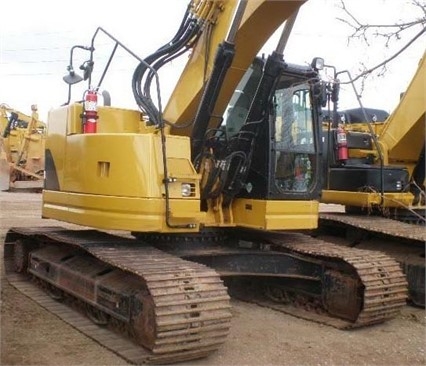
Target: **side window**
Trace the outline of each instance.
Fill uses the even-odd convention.
[[[229,105],[226,110],[226,113],[224,117],[226,129],[226,134],[228,138],[229,138],[237,134],[243,125],[247,118],[251,101],[251,97],[247,95],[241,90],[236,90],[231,100]]]
[[[223,116],[223,123],[220,129],[225,130],[227,138],[231,138],[238,133],[246,121],[252,101],[254,98],[260,81],[262,76],[263,62],[259,60],[255,60],[245,73],[239,83],[231,98]]]

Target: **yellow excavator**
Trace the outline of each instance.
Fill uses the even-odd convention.
[[[228,289],[239,296],[262,295],[262,299],[299,304],[313,319],[320,317],[343,328],[355,328],[379,323],[395,317],[406,303],[407,283],[399,263],[382,253],[336,246],[297,231],[317,228],[322,176],[321,109],[326,100],[325,86],[317,76],[323,62],[318,57],[311,65],[299,66],[285,62],[283,52],[297,13],[304,1],[220,1],[194,0],[189,3],[180,26],[174,37],[151,55],[141,58],[101,27],[97,29],[89,46],[76,45],[71,49],[68,73],[63,79],[69,86],[68,103],[49,112],[49,128],[46,146],[46,177],[42,206],[43,217],[88,227],[74,230],[59,227],[11,228],[7,233],[5,245],[5,267],[10,282],[25,289],[28,277],[35,279],[53,298],[78,308],[96,323],[128,336],[134,343],[125,345],[96,327],[75,322],[76,317],[43,298],[43,304],[69,322],[131,362],[170,363],[205,357],[220,347],[229,331],[231,315]],[[118,47],[139,61],[132,78],[132,90],[139,110],[124,109],[97,103],[103,81]],[[160,67],[188,50],[190,57],[164,110],[161,99]],[[99,33],[111,39],[112,51],[97,84],[92,81],[96,41]],[[285,26],[275,51],[266,58],[256,56],[269,37],[285,22]],[[85,74],[81,76],[74,71],[73,52],[76,48],[88,53],[88,59],[79,67]],[[88,86],[81,101],[72,102],[72,85],[85,80]]]
[[[336,226],[340,228],[340,232],[346,235],[351,244],[363,248],[376,249],[393,256],[402,264],[408,280],[410,300],[418,306],[425,307],[425,249],[424,244],[426,240],[425,221],[425,156],[426,86],[426,52],[419,62],[416,72],[394,111],[389,116],[383,111],[363,107],[346,111],[337,111],[338,102],[333,105],[334,112],[324,114],[334,116],[334,120],[324,123],[325,151],[328,152],[325,167],[325,178],[321,201],[325,203],[341,204],[345,206],[345,213],[338,214],[329,212],[321,213],[320,226],[337,234]],[[387,245],[369,243],[368,238],[385,237]],[[329,89],[339,86],[336,84]]]
[[[44,157],[45,141],[47,134],[46,124],[39,119],[36,105],[31,106],[32,114],[29,116],[8,106],[9,105],[2,103],[0,107],[0,190],[21,189],[35,189],[42,190],[44,182]]]

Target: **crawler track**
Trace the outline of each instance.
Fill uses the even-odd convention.
[[[268,301],[255,289],[246,291],[242,287],[232,293],[243,300],[255,302],[260,305],[272,308],[306,319],[345,329],[362,327],[386,321],[398,315],[402,307],[406,305],[407,295],[407,282],[398,261],[380,252],[340,246],[323,241],[305,234],[284,232],[264,232],[237,230],[233,233],[237,243],[241,239],[247,243],[253,243],[248,248],[236,247],[231,239],[227,246],[221,245],[203,246],[203,241],[195,236],[193,244],[189,237],[180,243],[163,235],[143,237],[154,245],[177,256],[199,262],[214,268],[224,278],[264,278],[268,284],[268,277],[279,281],[271,282],[275,292],[282,292],[275,298],[288,300],[287,293],[307,294],[307,305],[312,311],[307,311],[299,306],[285,306]],[[298,283],[291,285],[287,280],[291,281],[297,279]],[[303,286],[301,281],[315,285]],[[266,266],[276,260],[276,266]],[[284,267],[279,263],[287,263]],[[260,242],[262,247],[257,249]],[[249,286],[247,282],[243,287]]]
[[[151,318],[145,319],[142,325],[136,322],[125,325],[125,332],[133,334],[138,332],[144,333],[143,327],[149,328],[147,339],[143,343],[149,345],[148,349],[120,337],[111,342],[111,333],[107,336],[105,331],[94,325],[89,326],[77,316],[73,315],[60,304],[56,308],[56,314],[132,363],[172,363],[205,357],[219,348],[224,341],[229,330],[231,314],[227,291],[218,275],[212,270],[202,265],[186,261],[149,246],[135,246],[135,242],[95,231],[74,231],[56,228],[14,228],[9,231],[6,238],[5,258],[8,279],[11,283],[44,306],[53,309],[52,300],[41,300],[36,290],[31,290],[21,274],[11,273],[11,262],[16,260],[13,255],[21,252],[13,249],[18,240],[24,240],[32,246],[43,246],[48,253],[50,247],[66,246],[81,249],[100,261],[133,276],[138,276],[149,292],[149,301],[145,302],[143,309],[154,314]]]
[[[340,213],[320,213],[320,233],[323,232],[335,235],[343,230],[349,244],[358,248],[371,249],[379,251],[386,254],[395,259],[400,263],[407,278],[409,291],[409,298],[412,303],[418,306],[425,307],[425,252],[426,230],[424,225],[416,225],[376,216],[357,215]],[[369,240],[375,238],[380,239],[379,241]]]
[[[407,283],[400,267],[396,261],[383,253],[367,250],[342,247],[300,234],[294,234],[292,241],[287,238],[285,242],[279,239],[272,239],[275,245],[274,249],[281,250],[289,250],[296,254],[315,257],[326,264],[334,261],[338,265],[344,262],[352,266],[363,286],[362,301],[362,307],[354,322],[330,321],[329,324],[345,329],[361,327],[382,322],[397,316],[402,307],[406,305],[407,293]],[[333,298],[329,301],[341,301],[343,307],[345,299]]]
[[[329,226],[334,225],[341,225],[347,227],[352,227],[356,229],[361,229],[371,233],[379,234],[401,239],[408,239],[412,241],[425,244],[426,238],[426,231],[424,226],[418,225],[414,225],[386,218],[377,216],[355,215],[343,213],[320,213],[320,224]]]
[[[399,264],[392,258],[379,252],[339,246],[299,233],[268,233],[260,232],[248,234],[253,243],[264,243],[258,249],[235,246],[235,241],[223,237],[212,245],[203,247],[196,236],[192,243],[189,237],[183,237],[183,247],[178,245],[169,237],[172,250],[168,254],[161,244],[164,238],[160,236],[155,238],[157,248],[136,240],[122,238],[93,230],[69,230],[54,228],[14,228],[9,231],[6,238],[5,254],[7,277],[13,285],[75,327],[132,363],[173,363],[205,357],[219,348],[229,331],[231,314],[228,293],[219,276],[267,278],[271,276],[277,279],[295,278],[291,270],[302,266],[296,277],[320,284],[321,292],[313,294],[315,300],[321,302],[323,312],[306,311],[306,307],[291,307],[257,298],[258,294],[245,300],[296,316],[344,329],[356,328],[383,322],[398,315],[407,298],[407,283]],[[34,278],[49,289],[53,285],[60,290],[64,280],[51,280],[50,274],[61,271],[64,263],[80,258],[69,249],[74,248],[85,253],[75,272],[86,281],[91,277],[90,273],[111,273],[103,266],[107,265],[119,271],[119,277],[113,277],[115,286],[125,294],[129,287],[134,292],[135,277],[146,288],[143,298],[150,294],[141,308],[151,316],[137,314],[132,318],[121,312],[115,321],[122,334],[131,334],[130,340],[115,335],[87,320],[61,304],[41,296],[39,290],[30,286],[22,268],[28,268]],[[76,303],[94,304],[90,297],[81,297],[73,287],[82,280],[73,280],[70,292]],[[275,259],[277,264],[287,263],[277,273],[274,265],[259,273],[259,266],[267,266]],[[30,250],[29,263],[25,267],[26,250]],[[234,267],[239,262],[245,269]],[[103,312],[102,301],[97,309]],[[120,279],[127,275],[128,283]],[[76,277],[65,277],[66,282]],[[210,266],[202,263],[204,258]],[[305,274],[303,268],[309,269]]]

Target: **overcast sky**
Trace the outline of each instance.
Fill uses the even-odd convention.
[[[64,103],[67,98],[67,86],[62,80],[69,62],[69,50],[75,44],[89,45],[94,31],[100,25],[141,57],[145,57],[169,40],[175,34],[189,0],[146,0],[142,1],[124,0],[117,2],[75,0],[67,3],[50,0],[16,0],[3,2],[0,26],[0,103],[5,103],[25,113],[30,114],[30,104],[38,104],[41,119],[47,120],[47,111]],[[348,43],[348,37],[351,33],[350,27],[335,18],[345,16],[339,6],[341,0],[309,0],[302,6],[285,52],[285,60],[292,63],[308,63],[316,56],[324,57],[327,64],[335,65],[338,70],[348,69],[354,77],[360,71],[360,61],[369,66],[374,66],[400,48],[420,29],[418,28],[387,49],[381,40],[372,40],[369,47],[355,40]],[[364,106],[392,111],[398,102],[399,95],[407,86],[425,49],[426,39],[425,34],[400,57],[389,65],[387,73],[382,77],[369,78],[362,99]],[[402,19],[413,18],[421,14],[410,4],[410,0],[345,0],[347,7],[362,21],[368,23],[395,23]],[[103,86],[111,93],[113,105],[131,108],[136,108],[131,89],[131,79],[136,63],[124,53],[120,51]],[[163,98],[167,98],[179,74],[183,61],[175,63],[160,75]],[[356,107],[356,101],[350,88],[346,87],[342,89],[341,108]],[[112,45],[100,37],[96,54],[106,56]],[[76,49],[75,69],[85,60],[85,53]],[[277,35],[262,50],[263,54],[271,52],[275,47]]]

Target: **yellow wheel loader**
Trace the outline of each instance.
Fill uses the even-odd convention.
[[[39,119],[36,105],[31,106],[32,114],[29,116],[8,106],[7,104],[1,104],[0,107],[0,180],[0,190],[21,189],[35,189],[42,190],[44,183],[44,159],[45,141],[47,134],[46,124]]]

